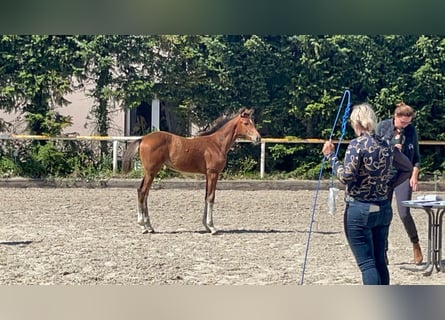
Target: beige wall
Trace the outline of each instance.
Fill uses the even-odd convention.
[[[72,103],[68,105],[69,106],[57,108],[58,112],[63,115],[71,115],[73,124],[63,130],[64,134],[74,133],[76,135],[95,135],[95,131],[94,124],[88,117],[93,101],[92,99],[88,97],[82,92],[77,92],[66,96],[66,99]],[[115,107],[116,111],[112,111],[111,118],[111,127],[109,131],[109,136],[124,136],[124,124],[125,118],[124,111],[122,111],[120,107]],[[20,134],[24,133],[26,123],[23,121],[23,117],[16,113],[8,114],[1,110],[0,111],[0,118],[3,118],[5,121],[13,124],[11,133]]]

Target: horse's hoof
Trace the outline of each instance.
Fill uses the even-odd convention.
[[[155,233],[154,230],[152,230],[144,229],[142,233],[144,234],[148,234],[148,233],[152,234]]]
[[[214,229],[210,231],[212,235],[214,235],[218,234],[218,230]]]

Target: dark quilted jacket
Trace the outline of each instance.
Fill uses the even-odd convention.
[[[409,124],[403,131],[402,148],[402,153],[404,153],[415,167],[420,167],[420,157],[418,137],[416,129],[413,124]],[[376,133],[389,141],[394,144],[395,142],[393,137],[394,133],[394,126],[393,119],[392,118],[381,121],[377,126]]]

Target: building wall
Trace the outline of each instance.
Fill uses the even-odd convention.
[[[56,109],[61,115],[71,115],[73,124],[63,130],[63,134],[78,135],[87,136],[96,134],[93,121],[88,118],[93,104],[93,99],[88,97],[82,92],[79,91],[66,96],[66,99],[72,103],[65,107],[60,107]],[[125,112],[119,107],[115,107],[116,110],[111,112],[110,116],[111,120],[111,127],[109,131],[109,136],[124,136],[125,120]],[[0,109],[0,118],[7,122],[12,123],[11,133],[18,134],[25,134],[26,124],[23,119],[23,115],[16,113],[6,113]]]

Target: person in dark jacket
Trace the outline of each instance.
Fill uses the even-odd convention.
[[[409,178],[412,168],[410,161],[396,148],[387,141],[374,133],[377,123],[377,119],[371,105],[364,103],[353,107],[350,118],[352,127],[357,137],[350,142],[347,148],[343,164],[335,157],[335,147],[331,141],[326,141],[322,149],[323,153],[330,162],[336,175],[340,182],[346,185],[345,194],[346,205],[344,216],[344,227],[347,240],[362,275],[362,282],[366,285],[388,285],[390,281],[388,269],[385,259],[385,248],[387,241],[389,228],[393,214],[392,208],[388,198],[389,190]]]
[[[409,208],[402,205],[402,201],[411,200],[412,196],[412,192],[418,191],[418,180],[420,164],[419,140],[417,131],[412,122],[415,116],[414,109],[402,102],[397,104],[392,118],[379,122],[376,129],[376,133],[388,140],[403,153],[407,156],[413,166],[411,177],[406,181],[397,187],[394,191],[399,215],[409,238],[413,246],[414,263],[419,264],[423,262],[423,257],[419,241],[416,225]],[[392,192],[390,198],[392,201]]]

